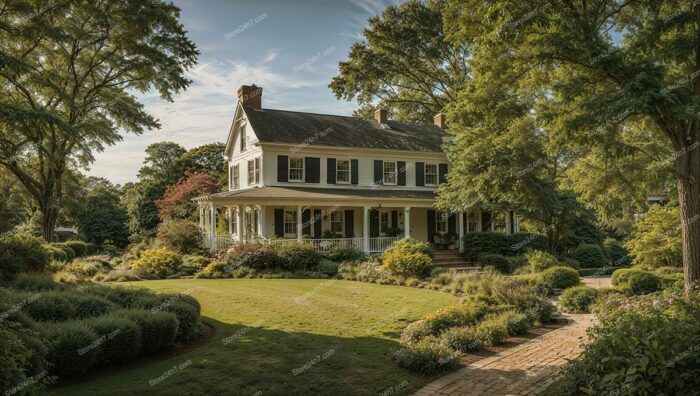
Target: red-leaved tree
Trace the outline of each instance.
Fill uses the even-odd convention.
[[[159,209],[159,218],[162,220],[183,219],[196,221],[198,216],[197,205],[190,199],[203,195],[220,191],[220,186],[208,175],[202,172],[189,174],[182,178],[174,185],[167,187],[162,199],[154,201]]]

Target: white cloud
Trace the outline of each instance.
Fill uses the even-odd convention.
[[[275,50],[271,50],[273,49],[269,50],[268,50],[263,60],[262,59],[262,64],[266,64],[274,61],[278,57],[279,53]]]

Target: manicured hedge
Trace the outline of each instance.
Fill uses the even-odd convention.
[[[76,313],[75,307],[71,303],[66,297],[65,293],[50,291],[48,292],[43,292],[37,295],[26,295],[26,304],[22,309],[33,319],[39,321],[65,321],[75,317]]]
[[[553,267],[546,270],[541,274],[543,284],[553,289],[562,289],[577,285],[581,282],[577,271],[568,267],[559,266],[557,267]]]
[[[509,273],[512,271],[511,264],[510,260],[506,257],[502,255],[493,253],[482,253],[478,255],[477,260],[480,265],[484,267],[487,266],[493,266],[497,270],[502,273]]]
[[[539,234],[525,233],[518,233],[510,235],[502,233],[490,232],[476,232],[463,235],[463,240],[465,257],[471,260],[477,260],[479,254],[484,253],[493,253],[508,256],[518,255],[523,253],[527,250],[547,250],[547,242],[545,237]]]
[[[90,319],[85,322],[98,336],[97,354],[96,363],[101,366],[107,366],[125,362],[137,356],[141,348],[141,339],[139,328],[136,323],[122,316],[112,315],[107,315]]]
[[[12,280],[19,272],[39,272],[45,270],[51,259],[50,255],[41,239],[27,234],[13,234],[11,235],[0,236],[0,280]]]
[[[48,350],[47,359],[52,366],[51,373],[63,377],[68,377],[84,373],[93,366],[98,354],[99,348],[91,348],[89,347],[98,341],[98,336],[86,323],[80,322],[66,322],[44,327],[44,336]]]
[[[308,270],[317,268],[322,256],[313,247],[304,245],[293,245],[284,247],[277,252],[281,260],[282,266],[285,269],[290,271],[303,270]]]
[[[141,340],[141,346],[140,355],[147,355],[159,352],[173,345],[177,335],[179,322],[175,314],[168,312],[153,312],[148,310],[132,309],[126,309],[114,312],[115,316],[116,315],[125,317],[136,323],[139,328]]]
[[[582,244],[575,249],[572,255],[572,258],[578,261],[581,266],[588,268],[599,268],[607,265],[608,261],[602,249],[599,245],[591,244]]]

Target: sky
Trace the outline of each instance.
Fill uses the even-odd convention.
[[[338,74],[338,62],[346,59],[352,44],[360,39],[368,19],[399,0],[174,0],[175,4],[181,8],[181,21],[200,51],[197,65],[186,76],[193,81],[188,90],[176,96],[173,102],[162,101],[155,92],[138,96],[149,112],[160,120],[161,128],[139,135],[123,134],[123,141],[96,154],[96,160],[85,173],[90,175],[104,177],[117,184],[136,181],[136,176],[145,156],[144,150],[150,144],[161,141],[173,141],[188,149],[205,144],[226,141],[237,99],[236,91],[242,84],[254,84],[263,87],[262,106],[266,108],[348,115],[357,107],[356,103],[336,99],[328,85],[333,77]]]

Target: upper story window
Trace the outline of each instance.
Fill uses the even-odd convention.
[[[256,158],[248,161],[248,185],[259,184],[260,180],[260,158],[256,156]]]
[[[240,187],[239,165],[235,165],[232,167],[231,174],[231,183],[232,189],[239,189]]]
[[[448,227],[447,223],[449,215],[449,212],[442,211],[438,211],[436,214],[436,231],[439,233],[445,233],[448,231]]]
[[[241,126],[240,129],[240,151],[245,151],[247,146],[247,141],[246,130],[245,126]]]
[[[338,160],[336,167],[336,183],[350,183],[350,160]]]
[[[438,166],[439,165],[435,164],[426,163],[425,166],[425,185],[428,186],[436,186],[438,183]]]
[[[304,158],[300,157],[291,157],[289,160],[289,169],[288,180],[291,181],[303,182],[304,172]]]
[[[383,183],[386,185],[397,185],[397,162],[383,162]]]

